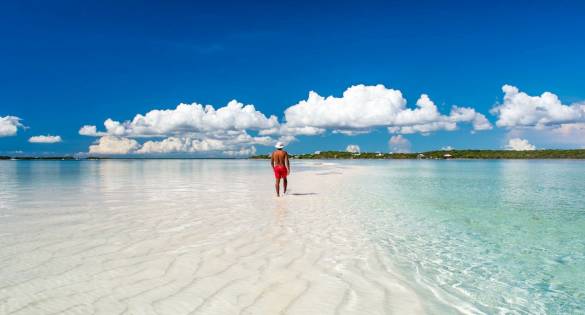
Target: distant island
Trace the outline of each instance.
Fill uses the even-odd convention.
[[[70,161],[81,160],[96,160],[105,159],[107,158],[97,157],[87,157],[81,158],[69,156],[0,156],[0,160],[66,160]]]
[[[326,151],[304,154],[290,154],[293,159],[585,159],[585,149],[578,149],[576,150],[543,150],[523,151],[501,150],[462,150],[440,151],[433,151],[413,153],[374,153],[370,152],[356,153],[341,151]],[[268,159],[270,155],[258,155],[250,157],[252,159]]]
[[[541,150],[523,151],[501,150],[457,150],[445,151],[441,150],[433,151],[410,153],[389,153],[369,152],[355,153],[344,151],[318,151],[313,153],[299,154],[291,154],[292,159],[402,159],[430,159],[434,160],[453,159],[585,159],[585,149],[575,149],[571,150]],[[207,159],[199,157],[174,157],[170,158],[152,157],[145,156],[141,157],[113,157],[93,156],[85,157],[63,156],[0,156],[0,160],[66,160],[70,161],[83,160],[133,159]],[[270,159],[270,154],[250,156],[249,159]],[[219,158],[212,159],[230,159],[232,158]]]

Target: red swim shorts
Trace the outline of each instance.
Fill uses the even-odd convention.
[[[276,178],[278,179],[282,178],[286,179],[287,175],[287,169],[285,166],[281,165],[277,165],[275,166],[274,167],[274,173]]]

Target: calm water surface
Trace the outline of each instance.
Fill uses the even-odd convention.
[[[416,282],[435,289],[438,294],[456,296],[462,301],[470,302],[480,311],[487,313],[528,313],[569,314],[585,312],[585,162],[579,161],[405,161],[367,163],[372,170],[357,180],[361,185],[350,185],[349,190],[354,191],[356,200],[353,206],[360,211],[363,223],[377,241],[385,245],[397,264]]]
[[[419,291],[431,292],[446,303],[466,305],[477,313],[556,314],[585,313],[585,161],[334,161],[343,167],[360,168],[355,176],[334,178],[344,181],[338,193],[344,197],[339,214],[350,213],[374,243],[380,246],[401,272]],[[247,190],[246,178],[265,171],[265,163],[254,161],[95,161],[0,162],[0,235],[13,233],[12,226],[22,227],[27,216],[53,216],[50,211],[39,211],[48,203],[53,210],[57,204],[62,212],[75,216],[76,210],[87,206],[104,205],[121,199],[145,203],[143,189],[164,190],[165,183],[192,182],[186,189],[215,189],[214,185],[237,179],[234,189]],[[301,170],[314,171],[320,165],[298,164]],[[202,182],[201,178],[214,178],[214,182]],[[135,193],[118,194],[118,190]],[[106,177],[103,166],[108,164]]]

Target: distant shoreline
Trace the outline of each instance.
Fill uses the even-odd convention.
[[[412,153],[374,153],[370,152],[354,153],[342,151],[330,151],[316,152],[312,154],[300,154],[296,155],[290,154],[293,159],[349,159],[394,160],[403,160],[407,159],[412,160],[447,160],[454,159],[475,160],[479,159],[486,160],[503,159],[518,160],[541,159],[585,159],[585,149],[577,149],[575,150],[544,150],[522,151],[500,150],[462,150],[440,151],[432,151]],[[249,158],[254,159],[268,159],[269,155],[258,155]]]
[[[384,153],[372,152],[354,153],[342,151],[327,151],[304,154],[291,154],[292,159],[312,159],[317,160],[321,159],[356,160],[414,160],[418,159],[439,160],[451,159],[464,160],[495,160],[499,159],[518,160],[547,159],[564,159],[585,160],[585,149],[576,149],[574,150],[544,150],[522,151],[496,150],[462,150],[440,151],[432,151],[413,153]],[[269,159],[269,154],[237,158],[221,157],[99,157],[47,156],[0,156],[0,160],[48,161],[53,160],[75,161],[80,160],[184,160],[188,159],[213,160],[258,160]]]
[[[0,156],[0,161],[14,160],[19,161],[90,161],[113,160],[248,160],[248,157],[235,158],[223,157],[156,157],[86,157],[80,158],[68,156],[41,157],[27,156],[21,156],[23,157],[16,156],[12,157],[8,156]]]

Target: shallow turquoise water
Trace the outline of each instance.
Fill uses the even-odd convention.
[[[463,306],[474,313],[551,314],[570,314],[585,313],[585,161],[330,161],[344,168],[355,168],[360,170],[347,177],[330,177],[344,180],[340,193],[344,202],[339,215],[351,215],[374,243],[380,246],[406,278],[421,292],[432,292],[446,303]],[[45,207],[53,209],[58,206],[66,212],[73,213],[83,207],[95,207],[121,200],[140,200],[145,197],[142,187],[164,189],[165,183],[192,182],[194,186],[184,189],[212,188],[200,178],[215,178],[217,183],[238,180],[234,189],[247,190],[246,179],[261,172],[271,175],[262,161],[170,161],[0,162],[0,226],[6,230],[15,220],[26,220],[29,215],[53,215],[37,211]],[[318,163],[293,161],[294,170],[319,171]],[[266,180],[267,192],[271,189],[271,181]],[[295,188],[293,175],[290,185]]]
[[[347,188],[353,192],[357,188],[354,208],[361,213],[362,225],[371,232],[373,238],[385,247],[396,263],[409,277],[424,287],[430,287],[440,295],[459,298],[459,302],[469,302],[478,311],[488,313],[511,313],[564,314],[585,313],[585,161],[394,161],[361,163],[368,166],[365,174]]]

